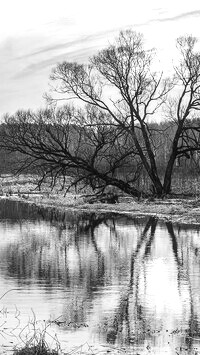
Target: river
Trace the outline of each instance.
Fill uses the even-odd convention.
[[[46,339],[54,347],[59,346],[65,352],[74,350],[76,354],[106,353],[157,354],[192,354],[196,355],[200,353],[200,228],[196,226],[175,224],[161,221],[154,217],[133,218],[121,215],[69,212],[63,213],[53,209],[47,209],[7,200],[0,200],[0,353],[12,353],[11,349],[25,345],[33,336],[38,337],[38,331],[44,331]]]

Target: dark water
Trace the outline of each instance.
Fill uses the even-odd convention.
[[[188,225],[174,225],[169,222],[161,222],[155,218],[131,218],[122,216],[68,213],[59,213],[55,210],[40,209],[23,204],[0,200],[0,296],[4,296],[0,300],[0,341],[2,353],[6,353],[16,344],[22,344],[31,334],[31,325],[35,324],[47,327],[47,335],[54,344],[56,332],[61,348],[66,351],[83,344],[78,353],[106,351],[136,354],[200,354],[200,228]]]

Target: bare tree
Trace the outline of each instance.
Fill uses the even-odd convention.
[[[130,31],[125,32],[121,32],[116,44],[102,51],[96,56],[91,59],[91,64],[87,66],[80,65],[76,63],[72,63],[64,62],[58,65],[52,72],[51,79],[59,82],[55,90],[60,93],[64,94],[71,98],[75,97],[89,105],[96,107],[110,117],[111,122],[115,130],[119,128],[126,132],[131,136],[132,142],[140,157],[141,161],[148,173],[152,181],[157,194],[161,195],[163,190],[161,182],[158,175],[151,132],[146,121],[148,117],[154,114],[166,99],[166,95],[170,87],[167,81],[162,79],[162,74],[158,75],[151,71],[152,53],[147,52],[143,49],[142,36]],[[109,99],[105,95],[105,88],[113,93],[114,99]],[[106,124],[106,120],[101,123]]]
[[[69,188],[78,184],[82,186],[89,185],[96,192],[102,192],[106,186],[110,185],[114,186],[131,195],[139,197],[139,193],[134,187],[134,183],[138,178],[140,172],[141,166],[140,162],[133,146],[129,141],[130,137],[121,130],[120,127],[114,130],[112,125],[109,124],[109,117],[107,117],[107,125],[102,125],[102,113],[95,108],[80,109],[76,109],[72,106],[65,106],[61,108],[41,110],[35,113],[28,111],[19,111],[15,115],[8,118],[1,131],[2,135],[1,139],[2,145],[6,146],[8,150],[14,152],[16,150],[22,154],[23,162],[17,172],[31,167],[40,172],[41,177],[39,185],[48,177],[50,177],[52,188],[59,179],[62,184],[62,188]],[[121,180],[122,169],[126,171],[126,176]]]
[[[175,159],[184,156],[189,157],[196,151],[200,151],[200,135],[199,137],[200,129],[199,115],[200,105],[200,53],[196,52],[194,48],[197,41],[197,39],[191,36],[177,38],[177,44],[181,57],[180,65],[175,67],[175,73],[176,87],[178,87],[179,94],[174,99],[170,99],[169,102],[168,112],[170,120],[174,123],[176,128],[171,147],[171,153],[166,168],[163,186],[164,192],[170,193],[172,175]]]
[[[55,110],[51,109],[35,114],[28,112],[19,113],[8,119],[4,134],[4,144],[11,150],[15,149],[31,157],[31,164],[42,160],[45,171],[55,181],[58,175],[66,176],[69,171],[75,178],[73,184],[82,181],[88,182],[95,188],[102,188],[108,185],[113,185],[130,194],[140,196],[140,191],[133,186],[139,176],[140,166],[145,169],[152,183],[152,191],[158,196],[170,193],[173,170],[176,159],[182,156],[190,156],[194,151],[199,150],[199,128],[198,111],[200,107],[199,93],[200,79],[200,55],[195,50],[196,39],[190,36],[177,39],[177,45],[180,55],[180,64],[174,68],[176,72],[171,80],[164,78],[163,73],[157,73],[151,69],[155,53],[144,49],[142,35],[131,31],[121,32],[116,42],[100,52],[92,58],[89,65],[65,62],[58,64],[52,71],[51,79],[54,84],[53,91],[62,96],[55,98],[50,98],[52,102],[65,99],[75,101],[85,105],[84,109],[76,109],[67,107]],[[173,125],[173,134],[170,138],[170,147],[165,171],[159,175],[158,168],[158,156],[161,150],[159,135],[165,135],[166,128],[162,130],[151,123],[151,119],[158,120],[164,107],[167,114],[170,130]],[[119,178],[119,172],[122,167],[128,172]]]

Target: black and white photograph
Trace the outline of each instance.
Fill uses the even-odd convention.
[[[122,0],[0,0],[0,355],[200,355],[200,2],[196,0],[186,1],[176,0]]]

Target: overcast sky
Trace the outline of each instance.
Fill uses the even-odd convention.
[[[93,0],[0,0],[0,116],[7,112],[13,113],[19,108],[41,108],[45,103],[42,94],[48,90],[49,76],[52,68],[57,63],[64,60],[70,61],[87,62],[88,57],[94,54],[116,37],[120,30],[130,28],[143,33],[148,47],[156,47],[165,67],[174,55],[175,40],[179,35],[192,34],[200,38],[200,0],[137,0],[103,0],[99,1]]]

